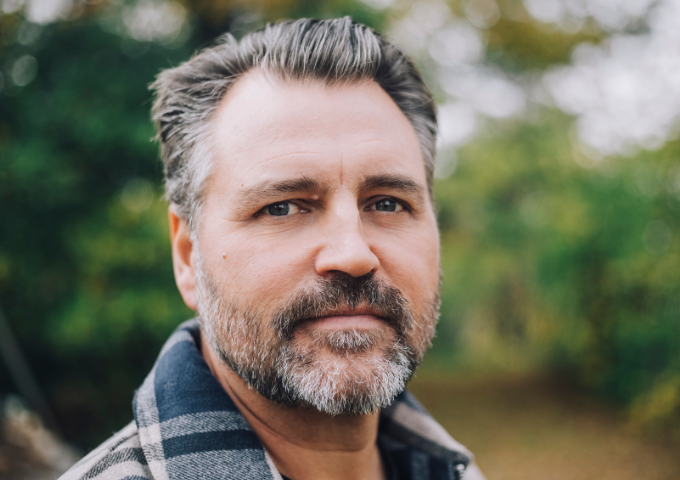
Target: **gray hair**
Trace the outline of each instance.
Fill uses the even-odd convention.
[[[412,125],[419,139],[429,190],[432,186],[437,128],[435,104],[430,93],[416,67],[399,48],[369,28],[346,17],[339,19],[323,20],[305,19],[268,24],[266,28],[246,34],[239,42],[230,33],[223,36],[213,45],[179,66],[161,72],[151,87],[156,96],[152,111],[164,166],[166,197],[181,218],[188,219],[194,233],[202,202],[203,187],[212,170],[211,154],[210,121],[223,95],[243,74],[256,67],[284,81],[316,80],[328,85],[373,79],[391,97]]]

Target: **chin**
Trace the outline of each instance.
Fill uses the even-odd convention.
[[[306,345],[298,343],[287,352],[283,370],[279,371],[284,394],[277,399],[286,405],[298,407],[312,407],[331,415],[355,415],[370,414],[389,405],[392,401],[405,387],[413,372],[414,365],[410,358],[409,349],[396,340],[390,341],[382,333],[362,331],[325,332]],[[317,345],[323,337],[323,346]],[[366,342],[369,337],[374,341]]]

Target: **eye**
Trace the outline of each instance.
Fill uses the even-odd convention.
[[[300,208],[292,202],[285,201],[283,202],[279,202],[269,205],[264,209],[266,213],[272,216],[286,216],[300,211]]]
[[[379,201],[374,204],[375,210],[385,212],[398,212],[403,210],[405,208],[399,203],[393,199],[386,198]]]

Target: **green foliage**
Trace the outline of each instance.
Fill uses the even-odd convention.
[[[488,134],[459,151],[459,165],[453,176],[437,183],[445,278],[442,315],[442,336],[436,344],[436,355],[450,356],[451,349],[458,365],[502,369],[567,369],[609,398],[624,404],[635,403],[635,418],[656,416],[658,398],[649,390],[662,389],[668,411],[680,406],[676,390],[674,407],[668,407],[669,385],[676,385],[680,355],[680,245],[671,239],[680,237],[680,196],[670,182],[680,166],[680,142],[671,142],[658,152],[646,152],[629,159],[609,159],[589,170],[578,165],[566,134],[570,119],[546,111],[538,120]]]
[[[148,116],[149,94],[146,87],[158,70],[189,55],[191,50],[169,51],[151,45],[145,56],[134,58],[121,53],[119,36],[104,33],[94,21],[47,27],[33,52],[38,64],[38,75],[30,85],[2,97],[0,120],[2,135],[0,181],[0,203],[5,206],[0,214],[0,302],[9,317],[41,385],[43,385],[69,437],[89,447],[128,420],[132,392],[142,380],[146,369],[153,361],[159,345],[176,324],[192,315],[175,291],[161,188],[161,172]],[[8,55],[26,54],[20,45]]]
[[[522,21],[514,21],[502,17],[489,31],[487,58],[492,62],[496,63],[506,71],[521,72],[528,70],[541,70],[551,66],[567,63],[571,57],[571,53],[575,45],[582,42],[598,43],[602,40],[603,34],[595,29],[591,31],[586,30],[571,34],[559,31],[551,30],[544,26],[538,25],[527,18]]]

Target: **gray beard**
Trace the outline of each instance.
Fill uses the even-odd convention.
[[[285,307],[268,316],[254,308],[238,306],[233,299],[225,299],[220,293],[217,283],[206,271],[198,254],[196,272],[199,313],[206,338],[221,360],[248,384],[267,399],[286,406],[301,408],[313,408],[330,415],[352,414],[357,415],[369,414],[389,405],[404,388],[431,342],[438,313],[438,294],[423,318],[415,320],[404,298],[396,288],[385,285],[371,276],[356,278],[345,276],[322,280],[318,285],[294,296]],[[295,328],[307,319],[322,316],[327,311],[344,306],[353,308],[366,304],[389,322],[373,330],[349,330],[311,331],[311,343],[305,346],[295,341]]]

